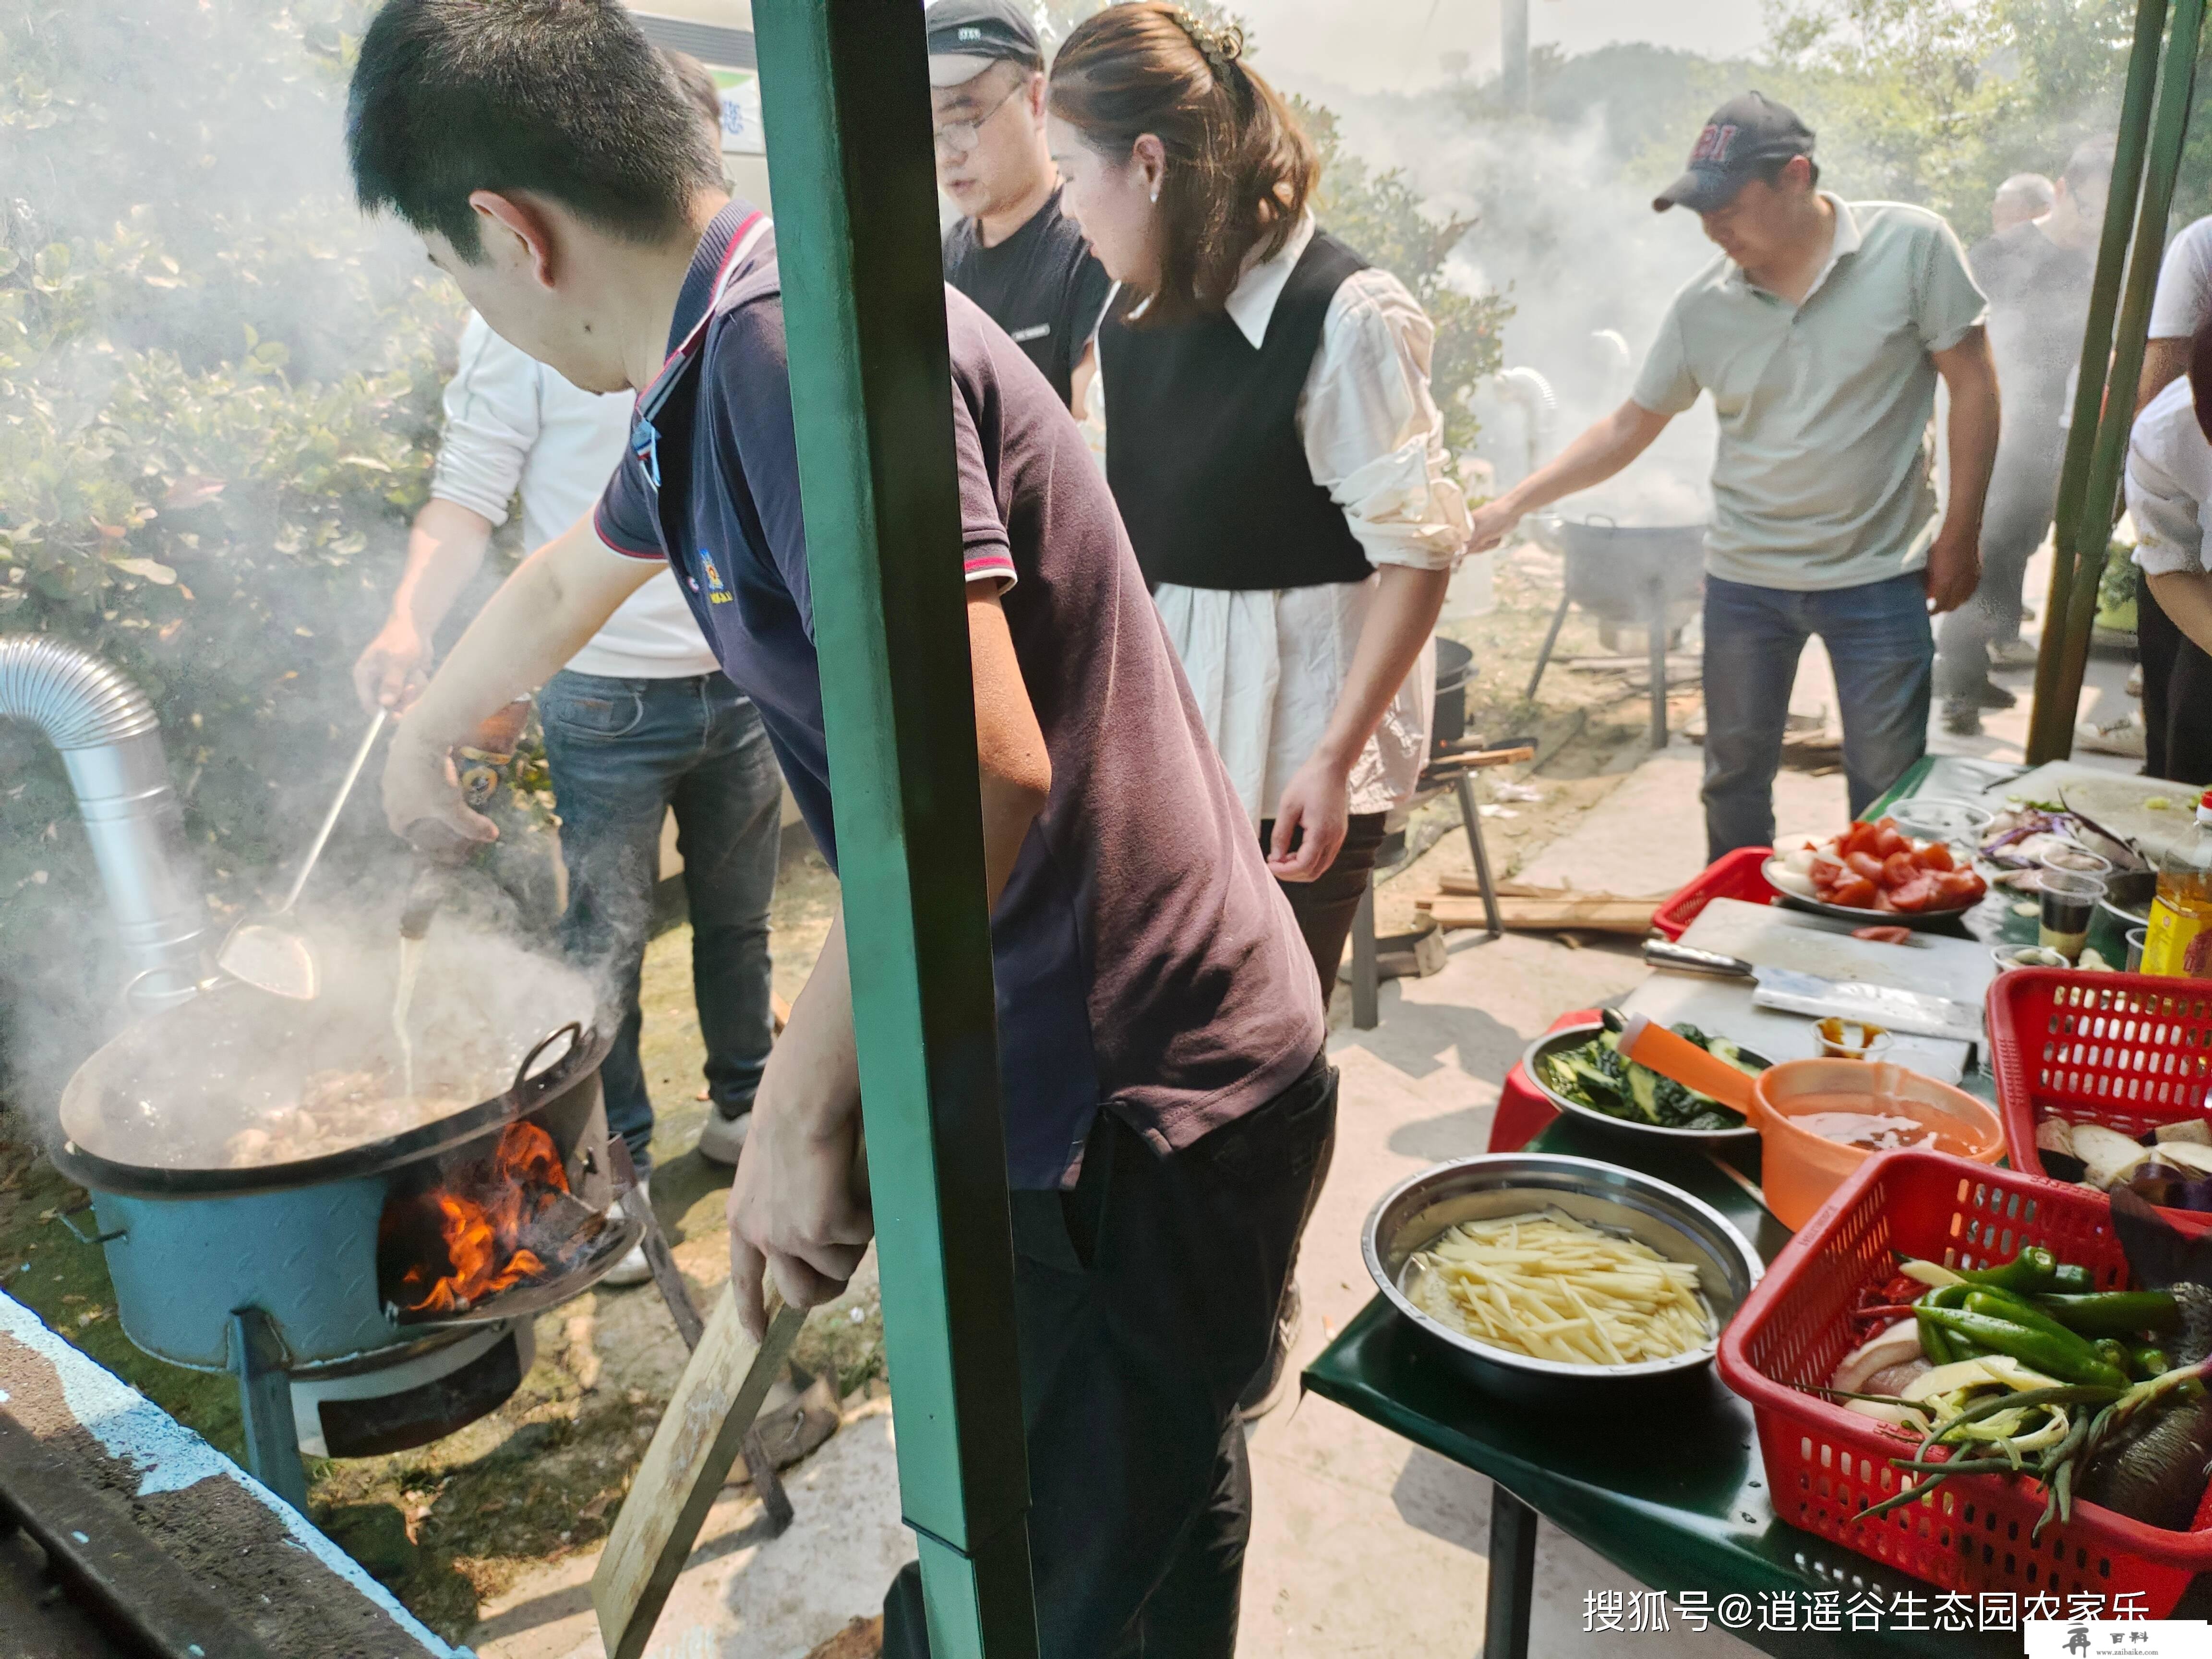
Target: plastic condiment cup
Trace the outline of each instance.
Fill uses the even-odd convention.
[[[2109,877],[2113,868],[2111,860],[2076,843],[2068,842],[2045,852],[2038,860],[2039,866],[2045,871],[2068,872],[2092,875],[2103,878]]]
[[[1911,1116],[1942,1132],[1945,1150],[1957,1152],[1976,1162],[1995,1165],[2005,1148],[2002,1123],[1991,1107],[1963,1091],[1886,1061],[1809,1059],[1782,1062],[1760,1073],[1755,1083],[1747,1118],[1762,1138],[1761,1184],[1772,1214],[1792,1231],[1801,1229],[1850,1173],[1874,1153],[1814,1133],[1792,1120],[1798,1112],[1838,1109],[1838,1097],[1863,1102],[1865,1112]]]
[[[1827,1058],[1863,1061],[1882,1058],[1893,1045],[1893,1035],[1882,1028],[1832,1016],[1815,1022],[1813,1029],[1820,1056]],[[1832,1037],[1828,1034],[1832,1026],[1838,1029],[1841,1035]]]
[[[2139,973],[2147,945],[2148,927],[2130,928],[2125,934],[2126,951],[2126,962],[2125,971],[2131,974]]]
[[[2039,945],[2059,951],[2071,961],[2078,958],[2084,947],[2096,902],[2105,892],[2105,882],[2100,876],[2066,870],[2045,868],[2039,872]]]

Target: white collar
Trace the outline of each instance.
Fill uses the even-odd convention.
[[[1282,248],[1271,258],[1247,268],[1225,302],[1225,311],[1255,350],[1261,346],[1273,311],[1294,268],[1317,232],[1314,216],[1305,211]]]

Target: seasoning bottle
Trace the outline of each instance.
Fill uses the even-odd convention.
[[[2212,978],[2212,789],[2206,790],[2197,805],[2194,831],[2160,852],[2156,894],[2151,910],[2142,965],[2144,974]]]

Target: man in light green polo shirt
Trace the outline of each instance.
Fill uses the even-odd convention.
[[[1979,579],[1978,529],[1998,429],[1997,386],[1983,326],[1984,305],[1954,234],[1937,215],[1899,203],[1848,203],[1818,189],[1811,130],[1784,107],[1753,91],[1726,103],[1704,128],[1685,173],[1653,205],[1690,207],[1722,254],[1676,295],[1627,403],[1579,434],[1557,458],[1475,514],[1471,549],[1497,545],[1522,515],[1619,473],[1702,394],[1712,395],[1721,431],[1711,481],[1716,511],[1707,536],[1704,683],[1707,717],[1705,801],[1711,857],[1773,839],[1771,793],[1797,662],[1808,636],[1822,637],[1836,672],[1850,811],[1857,815],[1924,752],[1935,653],[1928,617],[1967,600]],[[1950,497],[1940,525],[1927,512],[1923,441],[1939,376],[1949,388]]]

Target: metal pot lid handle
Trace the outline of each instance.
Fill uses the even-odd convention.
[[[581,1048],[583,1042],[583,1030],[580,1022],[572,1020],[544,1036],[529,1050],[518,1066],[510,1091],[519,1093],[533,1079],[532,1066],[538,1058],[555,1042],[564,1036],[568,1038],[568,1046],[561,1057],[562,1061],[567,1060]]]

